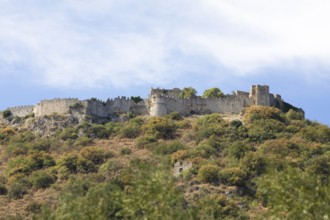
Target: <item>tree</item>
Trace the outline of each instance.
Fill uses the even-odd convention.
[[[223,92],[218,88],[214,88],[216,87],[205,90],[202,97],[205,98],[220,98],[224,96]]]
[[[197,93],[197,92],[194,88],[190,87],[186,88],[184,88],[179,95],[180,98],[186,98],[195,97]]]
[[[9,109],[4,111],[3,110],[2,114],[4,118],[8,118],[13,115],[12,114],[12,113]]]
[[[330,202],[330,183],[322,184],[321,179],[311,175],[307,175],[302,171],[296,168],[289,168],[281,172],[277,172],[275,171],[263,176],[257,181],[258,191],[258,195],[262,197],[269,210],[269,214],[272,219],[327,219],[330,214],[329,206]]]

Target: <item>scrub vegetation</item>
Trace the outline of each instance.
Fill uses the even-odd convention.
[[[176,112],[162,117],[133,117],[122,122],[110,122],[103,124],[94,124],[88,121],[83,122],[76,126],[69,126],[55,130],[51,135],[42,136],[30,129],[4,124],[0,127],[0,217],[6,219],[246,219],[328,219],[330,215],[330,184],[329,180],[330,166],[330,127],[305,119],[301,113],[292,110],[282,114],[277,108],[254,106],[246,109],[240,120],[217,114],[183,117]],[[180,171],[179,175],[173,175],[174,165],[181,161],[189,162],[191,166]],[[221,92],[212,90],[207,96],[221,97]],[[184,96],[193,95],[194,91],[188,91]]]

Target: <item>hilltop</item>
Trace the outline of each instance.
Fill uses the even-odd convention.
[[[286,114],[276,108],[264,106],[252,106],[247,108],[240,114],[221,114],[217,113],[185,117],[175,112],[161,116],[134,116],[130,114],[123,115],[121,121],[96,124],[87,119],[80,121],[74,120],[71,115],[62,115],[56,114],[39,117],[9,118],[0,128],[0,154],[1,158],[0,171],[0,218],[7,219],[54,219],[232,219],[246,219],[267,218],[276,216],[280,218],[319,219],[329,214],[329,185],[330,129],[326,126],[304,119],[303,112],[289,110]]]
[[[116,121],[121,120],[121,115],[126,114],[131,114],[137,116],[160,116],[176,112],[184,116],[195,115],[201,115],[215,113],[239,114],[247,107],[256,105],[261,106],[269,106],[277,108],[283,112],[287,112],[291,109],[302,112],[303,110],[293,106],[283,100],[281,96],[277,94],[273,94],[269,92],[269,86],[265,85],[252,85],[250,92],[236,91],[231,94],[224,95],[219,88],[213,88],[206,90],[202,96],[196,96],[196,90],[190,87],[181,90],[177,88],[168,90],[166,89],[151,89],[149,96],[145,99],[138,97],[124,97],[110,98],[105,101],[94,98],[82,101],[74,98],[62,99],[44,100],[34,106],[20,106],[8,108],[3,116],[8,117],[26,117],[33,116],[37,117],[48,116],[55,114],[71,116],[80,122],[87,119],[100,123],[104,123],[110,121]]]

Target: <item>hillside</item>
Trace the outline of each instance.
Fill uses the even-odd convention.
[[[328,219],[330,215],[330,186],[329,182],[330,162],[330,128],[303,118],[303,113],[291,110],[283,114],[278,109],[270,107],[252,106],[241,115],[226,115],[217,113],[201,116],[182,117],[178,112],[159,117],[123,115],[123,121],[94,124],[86,118],[81,122],[65,115],[54,115],[35,118],[31,115],[23,118],[17,117],[2,121],[0,129],[0,219],[246,219]]]

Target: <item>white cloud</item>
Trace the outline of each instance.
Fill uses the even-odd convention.
[[[33,79],[45,84],[58,87],[85,86],[107,86],[111,85],[121,87],[139,84],[162,84],[178,79],[187,69],[197,67],[182,57],[197,56],[211,59],[216,65],[220,65],[230,70],[232,74],[241,75],[254,74],[263,68],[279,65],[294,69],[299,69],[308,77],[330,79],[325,70],[329,68],[330,46],[327,42],[330,37],[330,30],[327,23],[330,19],[330,3],[325,0],[314,1],[308,0],[268,0],[197,0],[193,3],[187,0],[169,1],[98,0],[92,1],[83,0],[33,1],[23,6],[18,0],[1,0],[0,5],[0,65],[13,69],[16,65],[23,64],[33,71]],[[179,58],[173,55],[178,52],[182,55]]]

